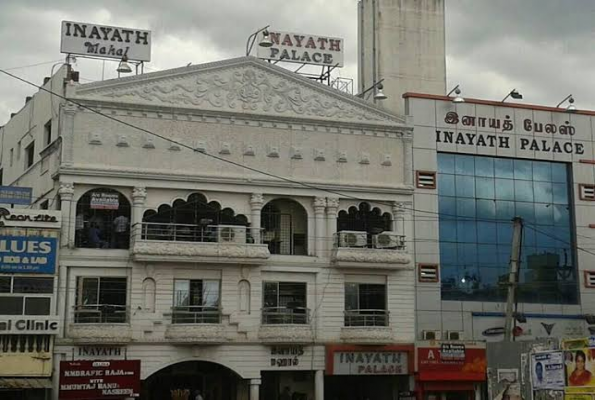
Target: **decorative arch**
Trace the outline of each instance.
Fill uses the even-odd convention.
[[[307,247],[308,217],[306,209],[298,202],[292,199],[279,198],[269,201],[263,208],[261,214],[261,227],[263,231],[263,242],[268,244],[269,250],[272,254],[297,255],[307,255],[308,251]]]
[[[124,249],[129,249],[130,235],[130,225],[131,207],[128,198],[117,190],[109,188],[94,188],[84,193],[77,201],[75,225],[75,246],[79,248]]]
[[[195,399],[198,390],[203,398],[211,399],[231,400],[237,398],[237,388],[244,377],[233,368],[219,361],[192,358],[168,363],[152,371],[144,379],[141,397],[148,400],[161,400],[166,398]],[[174,392],[179,397],[173,397]]]
[[[371,207],[369,203],[365,202],[361,202],[358,206],[352,206],[345,210],[339,210],[337,222],[337,231],[363,231],[369,234],[377,234],[382,232],[391,230],[392,216],[390,213],[386,212],[383,213],[381,209],[377,207]]]
[[[165,369],[174,365],[181,364],[189,362],[202,362],[207,363],[216,364],[225,368],[231,371],[241,378],[244,379],[248,379],[248,376],[241,371],[236,367],[226,362],[222,362],[220,358],[216,361],[211,359],[199,357],[185,357],[180,359],[164,362],[153,368],[142,369],[148,372],[142,376],[142,380],[147,380],[159,372]]]
[[[151,312],[155,312],[156,290],[156,281],[152,278],[147,278],[143,280],[142,289],[143,287],[143,307],[145,311]]]

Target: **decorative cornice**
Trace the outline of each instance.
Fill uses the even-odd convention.
[[[201,242],[195,243],[189,243],[166,241],[157,241],[139,240],[134,245],[132,250],[133,258],[138,261],[183,262],[197,263],[198,262],[208,262],[222,264],[234,263],[239,264],[248,264],[259,265],[264,263],[270,256],[269,250],[267,245],[248,244],[235,244],[205,243]]]
[[[258,338],[264,343],[312,343],[314,336],[311,326],[307,325],[262,325],[258,332]]]
[[[370,344],[381,344],[394,342],[394,333],[391,327],[343,327],[340,334],[341,340],[351,343],[352,342]]]
[[[224,343],[228,340],[225,337],[225,327],[221,324],[170,324],[165,331],[165,339],[177,343],[186,343],[190,344],[199,343]]]
[[[102,324],[70,324],[68,331],[68,337],[73,339],[77,343],[129,343],[132,339],[132,330],[129,324]]]
[[[386,269],[412,269],[412,259],[410,255],[404,251],[387,249],[351,248],[342,247],[333,249],[331,256],[333,262],[337,267],[352,268],[362,268],[367,269],[371,268]]]

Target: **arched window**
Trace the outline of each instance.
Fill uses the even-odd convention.
[[[367,232],[367,243],[371,246],[371,237],[382,232],[391,230],[391,224],[392,218],[390,213],[384,213],[377,207],[372,208],[367,202],[361,202],[358,207],[353,206],[346,210],[341,210],[338,215],[337,224],[337,231],[352,231]]]
[[[124,195],[115,190],[107,188],[98,188],[86,192],[79,200],[77,204],[75,226],[75,245],[79,248],[124,249],[129,249],[130,229],[130,214],[131,210],[129,201]]]
[[[225,234],[229,241],[233,241],[237,238],[246,237],[245,242],[250,242],[249,231],[244,227],[242,232],[236,232],[236,229],[218,230],[219,226],[226,226],[246,227],[250,225],[245,215],[236,215],[234,210],[230,208],[222,208],[218,202],[214,201],[209,202],[205,196],[199,193],[193,193],[186,200],[178,199],[171,204],[162,204],[155,210],[147,210],[143,217],[143,238],[150,240],[197,241],[218,241],[220,236]]]
[[[295,255],[307,255],[307,240],[308,220],[306,211],[300,204],[293,200],[283,199],[278,199],[268,203],[263,207],[261,215],[261,226],[263,229],[263,240],[268,246],[271,254]]]

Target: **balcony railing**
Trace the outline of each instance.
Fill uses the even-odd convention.
[[[294,308],[280,307],[267,307],[262,309],[262,324],[265,325],[294,324],[303,325],[309,323],[310,311],[308,308],[298,307]]]
[[[172,319],[172,324],[217,324],[221,323],[221,311],[218,307],[204,306],[179,306],[177,307],[172,307],[172,311],[171,315]]]
[[[127,323],[129,319],[129,308],[125,305],[103,304],[94,304],[88,305],[78,305],[74,306],[74,322],[78,324],[99,324]]]
[[[347,327],[386,327],[389,323],[389,310],[373,309],[355,309],[353,310],[346,310],[344,314],[344,325]]]
[[[256,244],[260,243],[260,235],[253,237],[251,228],[243,226],[231,225],[202,225],[167,223],[161,223],[143,222],[141,238],[145,240],[185,242],[202,242],[219,243],[242,244]]]

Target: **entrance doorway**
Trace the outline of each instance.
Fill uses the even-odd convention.
[[[409,390],[408,375],[341,375],[339,376],[327,376],[325,379],[324,392],[325,390],[325,399],[332,400],[375,400],[379,399],[394,400],[398,400],[398,393]]]
[[[235,400],[240,382],[240,377],[230,369],[215,363],[200,361],[190,361],[173,365],[163,369],[152,375],[143,382],[141,398],[145,400],[196,400],[199,392],[203,400]]]

